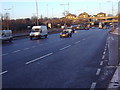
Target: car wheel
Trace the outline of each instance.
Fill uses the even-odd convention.
[[[32,37],[30,35],[30,40],[32,40]]]
[[[9,42],[12,42],[12,39],[10,37]]]
[[[44,35],[45,38],[47,38],[47,35]]]

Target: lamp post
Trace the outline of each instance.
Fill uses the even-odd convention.
[[[37,18],[36,22],[37,26],[39,25],[38,22],[38,5],[37,0],[36,1],[36,8]]]
[[[11,8],[7,8],[9,9],[3,9],[7,12],[6,13],[5,15],[7,16],[3,19],[6,19],[6,24],[8,31],[9,29],[9,20],[7,19],[10,19],[10,13],[7,13],[10,9],[11,11]]]
[[[65,8],[65,5],[68,5],[68,10],[69,10],[69,3],[67,4],[61,4],[59,5],[64,6],[64,14],[63,12],[64,16],[66,16]],[[65,18],[65,22],[64,25],[66,29],[66,17]],[[68,12],[69,12],[69,11],[68,11]]]

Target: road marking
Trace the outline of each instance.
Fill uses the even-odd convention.
[[[81,40],[85,40],[87,39],[83,39]]]
[[[99,75],[101,70],[100,68],[98,69],[97,70],[96,75]]]
[[[28,50],[30,48],[26,48],[23,50]]]
[[[27,62],[24,64],[29,64],[34,62],[40,59],[44,58],[53,54],[54,53],[50,53],[48,54],[47,54],[35,59]]]
[[[77,44],[81,42],[79,41],[78,41],[73,44]]]
[[[105,47],[104,51],[108,50],[106,49]]]
[[[1,72],[0,75],[2,75],[8,72],[9,71],[3,71],[5,72]]]
[[[36,46],[32,46],[32,48],[38,47]]]
[[[107,53],[105,52],[104,50],[103,54]]]
[[[100,63],[101,67],[103,65],[103,61],[101,61]]]
[[[115,40],[113,39],[115,38],[111,37],[112,40]]]
[[[90,90],[94,90],[96,86],[96,82],[93,82],[91,86]]]
[[[69,46],[66,46],[58,50],[63,50],[71,46],[72,45],[67,45]]]
[[[13,51],[12,53],[16,53],[22,50],[15,50],[17,51]]]
[[[0,55],[0,56],[4,56],[10,54],[8,53],[4,54]]]
[[[102,58],[103,60],[105,57],[105,55],[103,55]]]

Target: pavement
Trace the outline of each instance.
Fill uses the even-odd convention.
[[[37,39],[31,40],[28,38],[21,39],[17,40],[13,40],[13,42],[4,42],[2,48],[3,54],[1,55],[3,59],[3,68],[2,66],[3,71],[0,74],[1,76],[2,74],[3,82],[3,88],[91,88],[93,89],[100,86],[99,81],[103,82],[104,80],[104,87],[107,88],[109,82],[113,71],[110,73],[105,73],[105,75],[103,75],[102,74],[104,67],[106,67],[108,60],[108,54],[107,39],[109,31],[109,29],[105,30],[96,28],[95,29],[85,30],[76,30],[72,37],[68,38],[61,38],[60,39],[59,34],[53,34],[49,35],[47,39]],[[106,74],[107,76],[111,76],[108,78],[104,78]]]
[[[119,28],[115,28],[117,29],[113,32],[111,32],[108,38],[109,40],[108,39],[109,47],[110,47],[109,50],[110,55],[109,58],[111,61],[115,61],[113,62],[109,62],[109,66],[110,65],[116,66],[116,69],[114,74],[109,84],[108,89],[108,90],[112,88],[112,89],[119,90],[120,88],[120,54],[119,56],[120,50],[120,44],[119,40],[120,42],[120,37]]]

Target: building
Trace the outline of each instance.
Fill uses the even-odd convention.
[[[80,14],[79,14],[78,18],[80,19],[83,18],[88,18],[89,17],[88,13],[84,12]]]
[[[68,18],[66,19],[75,20],[76,19],[76,15],[70,13],[64,17]]]
[[[106,13],[101,12],[97,14],[97,17],[106,17]]]

